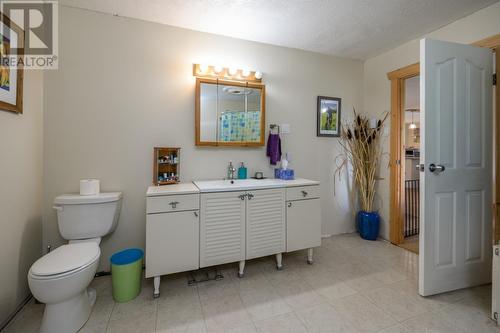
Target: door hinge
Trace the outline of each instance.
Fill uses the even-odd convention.
[[[497,82],[497,75],[495,72],[493,75],[493,80],[492,81],[494,86],[496,86]]]
[[[401,165],[401,160],[399,159],[396,160],[396,165]]]

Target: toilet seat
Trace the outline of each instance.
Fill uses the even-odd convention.
[[[100,258],[100,249],[97,243],[93,242],[86,242],[82,243],[73,243],[61,246],[37,260],[32,266],[29,273],[35,278],[53,278],[74,273],[90,265]]]

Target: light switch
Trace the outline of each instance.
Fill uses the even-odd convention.
[[[289,134],[291,131],[290,124],[282,124],[280,125],[281,133],[284,134]]]

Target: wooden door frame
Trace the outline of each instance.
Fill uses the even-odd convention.
[[[420,75],[420,63],[415,63],[387,73],[387,77],[391,82],[391,114],[390,137],[390,199],[389,232],[390,242],[394,244],[399,244],[403,242],[404,238],[403,234],[404,202],[403,198],[404,182],[402,163],[403,157],[403,145],[402,141],[404,112],[404,98],[405,88],[404,83],[406,79]],[[500,88],[498,82],[495,91],[496,98],[495,135],[495,143],[496,147],[495,151],[495,171],[494,183],[495,187],[494,196],[494,215],[495,219],[494,228],[494,242],[500,241],[500,219],[496,218],[500,210],[500,181],[496,181],[500,178],[500,152],[498,155],[496,152],[500,147]],[[495,51],[496,67],[497,74],[500,66],[500,33],[473,43],[471,44],[477,46],[490,48]]]

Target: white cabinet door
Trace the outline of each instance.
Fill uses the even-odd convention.
[[[310,199],[308,200],[288,201],[286,207],[287,235],[286,251],[289,252],[309,248],[316,247],[321,245],[321,222],[320,199]]]
[[[250,259],[285,252],[285,189],[271,189],[269,190],[258,190],[249,192],[247,197],[246,218],[246,259]]]
[[[199,222],[198,211],[186,211],[180,212],[153,214],[147,214],[146,231],[146,277],[156,276],[198,269],[199,261]]]
[[[225,192],[221,193],[209,193],[201,195],[201,212],[200,235],[200,267],[205,267],[239,261],[245,259],[245,192]]]

